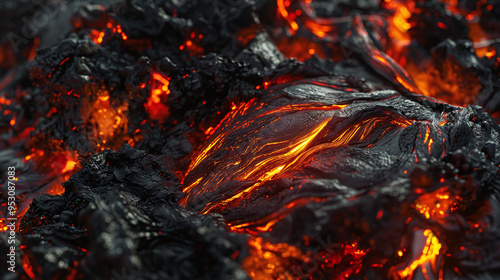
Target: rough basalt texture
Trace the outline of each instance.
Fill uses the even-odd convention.
[[[20,232],[24,244],[30,248],[24,252],[35,269],[34,273],[40,278],[47,279],[55,277],[62,278],[72,275],[77,278],[97,279],[248,279],[237,263],[244,254],[231,259],[236,250],[245,251],[246,237],[225,231],[224,225],[214,222],[214,217],[197,215],[186,211],[176,203],[179,197],[179,182],[171,170],[173,165],[168,158],[148,155],[125,145],[118,153],[108,150],[90,157],[82,170],[64,184],[66,191],[62,196],[41,195],[34,199],[24,218]]]

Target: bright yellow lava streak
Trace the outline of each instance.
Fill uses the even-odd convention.
[[[416,260],[410,265],[403,270],[398,272],[400,277],[405,278],[412,274],[417,267],[424,265],[430,262],[432,266],[435,266],[436,257],[439,255],[440,250],[442,246],[438,239],[430,229],[426,229],[423,234],[427,237],[426,244],[420,257]]]

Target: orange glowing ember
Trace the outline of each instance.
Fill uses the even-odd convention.
[[[277,0],[278,11],[285,20],[287,21],[291,28],[290,31],[293,36],[295,33],[295,31],[297,31],[299,27],[297,23],[292,19],[288,12],[286,8],[288,6],[290,6],[290,1],[288,0]]]
[[[288,264],[293,261],[306,262],[306,256],[297,248],[291,245],[285,243],[281,244],[273,244],[266,242],[264,242],[262,238],[258,237],[249,239],[249,245],[251,249],[250,256],[245,259],[242,264],[243,269],[247,272],[252,279],[274,279],[278,276],[282,277],[282,279],[295,279],[295,278],[292,272],[288,271]]]
[[[434,192],[421,195],[416,201],[414,208],[422,214],[428,219],[432,218],[437,221],[442,221],[453,209],[453,205],[457,204],[454,198],[452,198],[447,187],[443,187]]]
[[[70,176],[80,170],[81,166],[78,159],[78,155],[76,153],[69,150],[62,150],[61,147],[51,149],[48,147],[54,147],[51,145],[61,145],[59,141],[54,140],[52,144],[41,148],[44,149],[33,149],[33,152],[24,158],[25,162],[32,161],[35,165],[37,171],[47,176],[52,176],[56,178],[48,188],[43,192],[58,196],[64,192],[64,188],[62,187],[62,183],[69,179]]]
[[[151,88],[150,95],[145,106],[146,109],[152,119],[162,121],[166,120],[170,114],[168,106],[165,105],[167,96],[170,94],[169,85],[169,79],[161,74],[157,73],[152,73],[150,82]]]
[[[7,223],[5,218],[1,219],[0,220],[0,232],[4,232],[8,230]]]
[[[465,71],[458,65],[449,59],[445,59],[441,65],[436,66],[429,62],[424,69],[420,68],[413,63],[407,63],[407,69],[413,78],[417,86],[424,95],[436,98],[457,106],[465,106],[474,103],[476,96],[481,90],[481,84],[476,74]]]
[[[179,46],[179,50],[183,51],[187,51],[191,56],[200,56],[203,54],[204,50],[200,45],[200,43],[203,38],[203,34],[198,34],[195,32],[191,32],[190,35],[185,40],[183,44]]]
[[[68,160],[65,166],[62,171],[60,172],[65,173],[69,171],[72,171],[75,167],[77,163],[77,162],[70,160]]]
[[[90,39],[93,41],[97,44],[102,44],[105,38],[110,38],[117,34],[120,36],[123,41],[125,41],[128,39],[127,35],[123,32],[122,27],[113,20],[111,20],[107,23],[106,28],[105,28],[101,30],[91,30],[89,34]]]
[[[288,58],[294,58],[300,61],[305,61],[311,58],[315,54],[322,58],[326,58],[327,56],[324,51],[321,43],[315,42],[305,38],[295,37],[285,37],[280,39],[276,42],[278,49]],[[309,50],[304,52],[304,49]]]
[[[415,4],[415,2],[411,1],[389,0],[384,0],[383,5],[386,9],[390,10],[394,13],[392,17],[389,21],[388,30],[391,41],[391,46],[386,53],[392,57],[404,66],[404,55],[405,50],[411,42],[411,38],[407,31],[412,27],[408,21],[412,14]]]
[[[93,130],[91,133],[97,143],[94,142],[93,148],[96,152],[101,151],[107,148],[120,148],[129,138],[125,137],[128,127],[128,119],[126,115],[128,108],[128,103],[111,103],[109,92],[103,88],[98,88],[94,94],[91,93],[83,98],[83,105],[81,109],[81,114],[84,121]]]
[[[279,20],[284,19],[287,23],[288,27],[287,29],[291,35],[295,35],[298,30],[303,26],[310,32],[319,38],[320,40],[328,36],[326,35],[337,29],[334,25],[331,25],[317,22],[311,18],[303,17],[307,15],[310,8],[311,0],[301,1],[295,1],[300,3],[298,5],[294,2],[294,6],[300,7],[296,9],[291,9],[292,1],[284,0],[277,0],[277,16]],[[322,58],[327,58],[329,53],[325,49],[325,44],[319,41],[309,38],[297,36],[283,36],[274,39],[279,50],[288,58],[294,58],[300,61],[304,61],[311,58],[315,54]],[[299,20],[304,20],[303,24],[299,25]]]
[[[247,272],[251,279],[273,280],[276,279],[313,279],[313,275],[318,272],[320,266],[325,273],[324,277],[328,279],[341,280],[348,279],[351,274],[355,273],[361,269],[361,260],[366,254],[366,252],[357,248],[357,244],[333,246],[330,248],[322,248],[322,250],[313,252],[309,251],[304,253],[298,248],[292,245],[284,243],[273,244],[269,242],[265,242],[261,237],[253,237],[249,239],[250,255],[243,260],[242,267]]]

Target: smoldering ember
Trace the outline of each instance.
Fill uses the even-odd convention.
[[[83,0],[4,0],[0,2],[0,214],[1,279],[430,279],[500,279],[500,0],[336,0]]]

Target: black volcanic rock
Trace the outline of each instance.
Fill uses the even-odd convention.
[[[44,279],[74,275],[90,279],[247,279],[246,275],[239,266],[237,260],[230,258],[236,250],[245,250],[246,236],[228,232],[225,227],[214,222],[213,217],[197,215],[186,211],[178,205],[180,183],[171,171],[173,163],[167,158],[150,156],[127,145],[118,152],[107,150],[93,156],[86,162],[82,170],[65,183],[65,193],[60,196],[41,195],[34,199],[29,210],[24,217],[20,231],[23,241],[30,248],[25,253],[33,267],[33,271],[42,271],[37,275]]]

